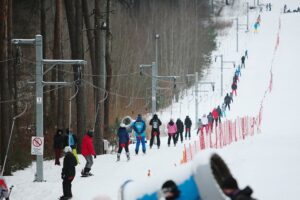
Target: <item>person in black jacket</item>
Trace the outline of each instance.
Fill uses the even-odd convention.
[[[117,155],[117,161],[120,161],[120,156],[123,149],[124,148],[126,152],[127,160],[128,161],[130,160],[129,149],[128,151],[129,137],[129,133],[127,131],[126,127],[124,123],[122,123],[121,122],[120,127],[118,130],[119,143],[119,147]]]
[[[158,117],[157,114],[154,114],[152,119],[150,120],[149,125],[153,126],[152,127],[151,133],[150,144],[150,148],[152,148],[155,135],[157,138],[157,145],[159,149],[160,145],[160,131],[159,127],[162,125],[161,121]]]
[[[178,118],[176,122],[177,130],[176,139],[175,139],[177,144],[178,140],[179,136],[180,136],[181,143],[183,143],[183,137],[184,125],[180,118]]]
[[[232,102],[232,98],[230,97],[228,93],[227,93],[224,99],[225,106],[225,110],[227,106],[230,111],[230,103]]]
[[[221,187],[225,195],[231,198],[231,200],[256,200],[252,198],[251,195],[253,193],[252,189],[248,186],[241,190],[242,189],[239,189],[236,179],[231,176],[225,178],[221,184]]]
[[[61,156],[63,148],[63,131],[60,129],[59,128],[54,136],[53,141],[53,146],[55,154],[55,165],[60,165],[60,160],[59,160]]]
[[[72,150],[70,146],[67,146],[64,148],[65,156],[63,163],[63,167],[62,170],[61,177],[63,180],[63,196],[60,197],[60,200],[65,200],[70,199],[72,198],[71,185],[72,182],[75,176],[76,171],[75,168],[76,164],[77,166],[77,161],[75,157],[72,152]]]
[[[188,135],[189,139],[191,138],[191,131],[190,133],[191,130],[192,122],[190,118],[188,117],[190,116],[186,116],[184,123],[185,127],[185,138],[186,140]]]

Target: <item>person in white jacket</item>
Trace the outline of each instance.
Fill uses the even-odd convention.
[[[205,128],[206,133],[208,133],[208,120],[206,114],[204,114],[201,119],[203,126],[204,130]]]

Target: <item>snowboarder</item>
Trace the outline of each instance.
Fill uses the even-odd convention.
[[[171,137],[173,140],[174,146],[176,146],[176,142],[175,135],[177,131],[177,129],[176,125],[172,119],[171,118],[167,126],[168,134],[168,146],[170,146]]]
[[[89,176],[93,175],[90,172],[91,168],[93,164],[93,156],[96,160],[96,154],[95,152],[92,137],[93,139],[93,131],[91,130],[89,130],[85,135],[82,140],[81,148],[81,152],[85,159],[86,159],[86,163],[85,167],[81,172],[81,173],[83,177]]]
[[[232,98],[230,97],[228,93],[227,93],[224,99],[225,106],[225,110],[227,106],[230,111],[230,103],[232,102]]]
[[[0,176],[0,200],[5,200],[3,199],[8,200],[9,200],[9,194],[10,196],[9,190],[7,186],[6,182],[3,176]]]
[[[237,87],[237,83],[235,82],[233,82],[231,86],[232,92],[233,94],[234,92],[236,97],[237,95],[237,91],[236,93]]]
[[[121,123],[119,128],[118,131],[119,143],[119,147],[117,155],[117,161],[120,161],[120,156],[123,149],[124,147],[125,149],[128,162],[130,160],[130,156],[128,148],[129,140],[129,133],[127,131],[125,124]]]
[[[188,117],[190,116],[186,116],[184,123],[185,127],[185,138],[186,140],[188,135],[189,139],[191,138],[191,131],[190,133],[191,130],[192,122],[190,118]]]
[[[162,123],[161,122],[157,115],[158,114],[154,114],[152,119],[150,120],[149,125],[153,126],[152,127],[151,134],[150,144],[150,148],[152,148],[154,139],[156,135],[157,141],[157,145],[159,149],[160,145],[160,131],[159,127],[160,127]]]
[[[176,140],[176,144],[178,141],[179,135],[180,137],[181,143],[183,143],[183,137],[184,125],[180,118],[178,118],[176,122],[177,129]]]
[[[233,200],[239,200],[237,199],[244,200],[254,200],[251,196],[252,192],[253,193],[252,189],[248,186],[247,186],[242,190],[241,191],[238,187],[237,181],[231,176],[225,178],[221,184],[221,187],[225,195],[229,197]]]
[[[241,58],[241,68],[243,68],[244,67],[245,69],[245,57],[244,54]],[[257,28],[256,27],[256,29],[257,29]]]
[[[68,129],[67,127],[66,131],[66,135],[64,141],[64,147],[66,146],[70,146],[72,148],[72,152],[74,155],[79,165],[79,161],[77,153],[77,138],[75,134],[73,132],[72,128]]]
[[[60,197],[60,200],[64,200],[71,199],[72,197],[71,184],[73,180],[75,177],[76,172],[75,168],[77,164],[77,161],[72,151],[71,147],[67,146],[64,148],[65,156],[63,163],[63,166],[61,174],[61,178],[63,179],[63,184],[62,182],[63,188],[63,196]]]
[[[133,124],[131,125],[135,133],[136,139],[136,145],[135,152],[137,156],[138,154],[140,143],[142,144],[142,150],[144,154],[146,153],[146,149],[145,140],[146,135],[145,131],[146,129],[146,125],[140,114],[138,114],[138,115],[135,122],[131,123]]]
[[[63,144],[64,140],[63,135],[63,131],[60,129],[59,128],[54,136],[53,141],[53,146],[55,154],[55,165],[60,165],[60,160],[59,160],[61,156],[63,148]]]

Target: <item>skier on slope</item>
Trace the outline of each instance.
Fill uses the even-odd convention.
[[[146,153],[146,149],[145,140],[146,134],[145,129],[146,131],[146,125],[140,114],[138,114],[138,115],[135,122],[133,122],[131,126],[133,129],[135,133],[136,139],[136,146],[135,151],[136,155],[138,155],[140,143],[142,144],[142,150],[144,154]]]
[[[64,147],[66,146],[70,146],[72,148],[72,152],[74,155],[76,159],[78,164],[79,164],[79,161],[77,153],[77,138],[75,134],[73,133],[73,129],[71,128],[67,128],[66,131],[66,135],[64,139]]]
[[[157,115],[158,114],[154,114],[152,119],[150,120],[149,125],[152,126],[151,135],[150,144],[150,148],[152,148],[153,144],[153,142],[156,135],[157,138],[157,145],[159,149],[160,147],[160,131],[159,127],[160,127],[162,123],[161,122]]]
[[[218,113],[218,119],[219,125],[221,122],[221,117],[224,117],[222,115],[222,111],[219,105],[218,105],[217,109]]]
[[[230,111],[230,103],[232,102],[232,98],[230,97],[228,93],[227,93],[224,99],[225,106],[225,110],[227,106]]]
[[[53,146],[55,154],[55,165],[60,165],[60,160],[59,160],[61,156],[63,148],[63,142],[64,138],[63,135],[63,131],[60,129],[59,128],[53,138]]]
[[[176,140],[176,144],[178,141],[179,135],[180,137],[181,143],[183,143],[183,137],[184,125],[180,118],[178,118],[176,122],[177,129]]]
[[[213,123],[214,121],[216,128],[218,126],[218,122],[219,114],[217,108],[214,108],[212,112],[213,119]]]
[[[197,136],[200,131],[202,136],[203,135],[203,131],[204,127],[201,119],[198,119],[197,125],[198,127],[197,132]]]
[[[245,57],[244,54],[241,58],[241,68],[243,68],[244,67],[245,69]],[[257,28],[256,29],[257,31]]]
[[[127,159],[128,161],[130,160],[130,156],[128,148],[129,140],[129,134],[126,128],[125,124],[121,123],[119,128],[118,131],[119,143],[119,147],[117,155],[117,161],[120,161],[120,156],[123,149],[124,148],[126,152]]]
[[[207,134],[208,132],[208,128],[209,130],[208,124],[208,120],[206,114],[203,114],[202,118],[201,119],[203,125],[203,129],[204,127]]]
[[[211,111],[207,116],[208,126],[210,133],[212,131],[213,125],[213,117]]]
[[[168,134],[168,146],[170,146],[171,137],[173,140],[174,146],[176,146],[176,142],[175,135],[177,131],[177,129],[176,125],[173,120],[174,119],[170,119],[170,120],[167,126]]]
[[[67,200],[72,198],[71,184],[73,180],[75,177],[76,172],[75,168],[77,164],[77,162],[76,158],[72,152],[72,151],[71,147],[67,146],[64,148],[65,156],[63,163],[63,166],[61,174],[61,178],[63,179],[63,184],[62,182],[63,188],[63,196],[60,197],[60,200]]]
[[[91,168],[93,164],[93,157],[96,158],[96,154],[94,149],[93,140],[93,131],[91,130],[89,130],[85,135],[82,140],[81,151],[82,154],[86,160],[86,164],[84,169],[83,169],[81,173],[84,177],[93,175],[90,172]]]
[[[188,135],[189,139],[191,138],[191,130],[192,122],[190,118],[188,117],[190,116],[186,116],[184,123],[185,127],[185,138],[186,140]]]
[[[237,83],[235,82],[233,82],[231,86],[232,91],[232,95],[234,92],[236,97],[237,95]]]

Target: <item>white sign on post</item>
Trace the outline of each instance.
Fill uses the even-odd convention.
[[[36,136],[32,137],[31,142],[31,154],[34,155],[43,155],[44,143],[44,137],[34,137]]]

